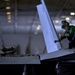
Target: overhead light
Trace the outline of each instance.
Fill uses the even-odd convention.
[[[8,23],[11,23],[11,20],[8,20]]]
[[[59,23],[58,19],[57,21],[56,19],[55,23]]]
[[[11,15],[6,16],[9,18],[7,19],[11,19]]]
[[[41,29],[41,26],[39,24],[36,29],[39,30]]]
[[[10,9],[9,5],[8,7],[7,5],[6,9]]]
[[[12,13],[10,12],[5,13],[8,15],[9,15]]]
[[[75,13],[73,12],[71,12],[70,15],[75,15]]]
[[[71,19],[68,17],[65,18],[67,21]]]

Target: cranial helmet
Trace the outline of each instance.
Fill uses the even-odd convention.
[[[64,20],[60,23],[62,23],[62,26],[60,26],[64,29],[66,26],[69,26],[69,23],[65,20]]]

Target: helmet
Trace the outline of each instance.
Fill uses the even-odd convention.
[[[69,26],[69,23],[65,20],[64,20],[60,23],[62,23],[62,26],[60,26],[64,29],[66,26]]]

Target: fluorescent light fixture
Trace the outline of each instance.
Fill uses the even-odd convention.
[[[11,19],[11,17],[8,17],[8,19]]]
[[[39,24],[36,29],[39,30],[41,29],[41,26]]]
[[[7,5],[6,9],[10,9],[9,5],[8,7]]]
[[[11,20],[8,20],[8,23],[11,23]]]
[[[10,12],[6,12],[7,15],[10,15],[12,13]]]
[[[58,19],[57,21],[56,19],[55,23],[59,23]]]
[[[71,12],[70,15],[75,15],[75,13],[73,12]]]
[[[70,20],[70,18],[68,17],[64,18],[67,20]]]
[[[9,18],[7,19],[11,19],[11,15],[6,16]]]

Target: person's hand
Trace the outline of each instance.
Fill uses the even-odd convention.
[[[54,42],[57,43],[55,42],[59,42],[59,40],[55,40]]]

